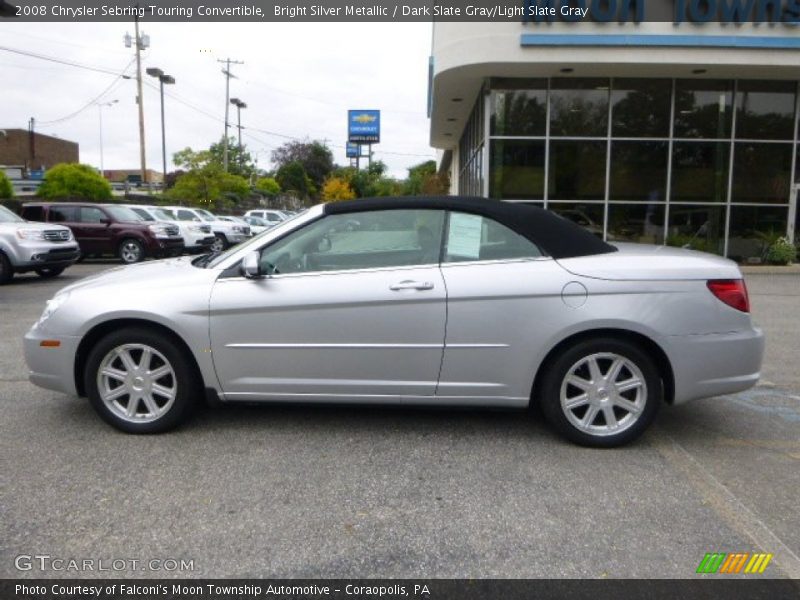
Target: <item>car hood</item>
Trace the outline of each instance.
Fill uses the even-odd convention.
[[[196,257],[183,257],[173,259],[142,262],[132,265],[116,267],[87,277],[61,289],[59,293],[89,290],[95,292],[97,288],[130,288],[137,291],[156,289],[162,292],[167,289],[186,286],[215,280],[219,273],[215,270],[195,267],[190,262]]]
[[[614,280],[686,280],[719,279],[738,279],[743,276],[735,262],[715,255],[681,248],[633,243],[615,243],[611,244],[619,250],[613,253],[563,259],[558,260],[559,264],[568,271],[574,274],[592,278]]]
[[[45,223],[30,221],[25,221],[21,222],[13,222],[5,223],[7,222],[0,223],[0,228],[9,229],[15,229],[20,228],[40,230],[69,230],[69,228],[65,226],[49,223]]]

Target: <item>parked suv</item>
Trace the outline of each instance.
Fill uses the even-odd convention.
[[[157,222],[162,222],[178,226],[180,235],[184,238],[185,252],[194,254],[208,252],[216,239],[211,230],[211,226],[198,220],[192,221],[179,221],[171,211],[165,208],[147,205],[125,205],[136,213],[142,220],[150,223]]]
[[[192,221],[198,219],[205,223],[209,224],[216,239],[211,247],[211,251],[222,251],[233,245],[237,244],[252,237],[250,226],[221,220],[208,211],[203,209],[175,206],[165,207],[176,216],[177,220],[182,221]]]
[[[279,224],[289,217],[284,212],[273,209],[256,209],[254,210],[249,210],[245,213],[244,217],[257,217],[262,219],[268,223],[270,227]]]
[[[183,251],[184,243],[177,226],[164,223],[146,223],[127,207],[117,205],[70,203],[28,203],[23,205],[22,217],[28,220],[60,224],[68,226],[79,243],[81,252],[84,256],[110,254],[117,256],[126,264],[136,263],[149,256],[156,257],[179,254]]]
[[[5,207],[0,206],[0,285],[8,282],[14,274],[32,271],[45,278],[55,277],[77,261],[80,255],[79,248],[69,228],[56,225],[45,225],[38,223],[29,223]]]

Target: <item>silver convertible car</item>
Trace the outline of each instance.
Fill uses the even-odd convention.
[[[177,426],[203,398],[232,403],[245,401],[384,404],[524,408],[536,403],[555,430],[577,444],[614,447],[633,440],[649,426],[661,405],[741,391],[757,383],[763,354],[763,334],[752,325],[746,288],[738,267],[727,259],[682,249],[630,244],[608,244],[568,220],[534,207],[472,197],[364,199],[316,206],[222,254],[137,264],[90,276],[58,292],[25,338],[25,353],[32,383],[72,395],[86,396],[103,419],[132,434],[158,432]]]

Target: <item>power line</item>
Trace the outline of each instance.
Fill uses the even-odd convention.
[[[119,72],[99,67],[96,67],[41,54],[3,46],[0,46],[0,51],[5,51],[11,53],[29,57],[50,62],[61,64],[68,66],[115,76],[119,75]]]

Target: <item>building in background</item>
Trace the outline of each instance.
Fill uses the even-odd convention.
[[[23,169],[23,177],[33,179],[40,179],[46,170],[59,163],[79,163],[79,147],[77,143],[44,134],[36,133],[21,129],[0,129],[0,165],[19,167]]]
[[[135,185],[141,184],[141,169],[116,169],[112,170],[106,169],[103,173],[104,177],[109,181],[113,183],[129,183]],[[163,183],[163,174],[148,168],[146,172],[147,181],[151,183]]]
[[[647,22],[636,23],[560,22],[536,23],[519,20],[500,23],[434,23],[430,91],[431,144],[440,150],[439,168],[450,172],[452,192],[537,204],[561,213],[607,239],[687,246],[729,256],[743,262],[759,262],[770,240],[782,235],[794,236],[797,223],[798,167],[798,121],[800,114],[800,37],[795,26],[746,24]]]

